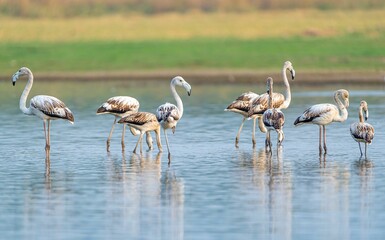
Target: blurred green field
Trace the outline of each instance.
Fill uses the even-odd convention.
[[[3,76],[11,73],[20,66],[28,66],[36,72],[82,72],[105,71],[137,71],[175,69],[201,70],[210,69],[248,69],[264,71],[277,68],[285,60],[290,59],[295,63],[296,67],[305,71],[383,71],[385,64],[385,19],[383,10],[328,11],[310,10],[255,12],[241,14],[231,13],[219,13],[205,14],[201,13],[177,14],[173,13],[150,16],[139,15],[121,16],[106,16],[98,18],[36,19],[1,18],[0,33],[0,70]]]

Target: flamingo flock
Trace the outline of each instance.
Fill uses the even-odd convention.
[[[139,135],[137,142],[133,151],[135,154],[140,144],[140,153],[142,153],[143,137],[146,133],[146,140],[149,150],[153,150],[153,142],[150,132],[154,131],[159,152],[163,152],[161,141],[161,127],[163,131],[167,147],[169,164],[171,160],[171,152],[167,132],[168,128],[175,134],[177,124],[182,118],[184,111],[182,99],[177,92],[176,87],[182,87],[190,97],[192,87],[182,76],[175,76],[170,83],[170,91],[177,105],[166,102],[158,107],[154,113],[139,111],[140,104],[138,100],[130,96],[115,96],[110,98],[97,109],[96,114],[109,114],[115,117],[106,142],[106,149],[109,153],[111,139],[116,123],[123,124],[121,143],[123,152],[125,148],[125,132],[127,124],[133,136]],[[252,139],[253,148],[256,143],[255,137],[256,121],[261,132],[266,133],[265,146],[267,152],[271,152],[273,147],[270,134],[271,130],[277,132],[277,147],[280,148],[285,137],[283,129],[285,121],[285,117],[282,111],[290,106],[291,100],[290,85],[287,76],[287,70],[291,75],[291,80],[295,79],[295,71],[291,62],[285,61],[282,70],[282,75],[285,88],[285,94],[273,92],[273,79],[269,76],[266,81],[267,85],[267,91],[260,95],[253,92],[244,92],[224,110],[241,114],[243,118],[238,130],[235,140],[235,147],[239,148],[239,140],[241,131],[246,120],[253,120]],[[31,98],[29,107],[26,106],[27,98],[32,87],[34,78],[31,69],[22,66],[12,77],[13,86],[21,76],[27,76],[28,80],[20,99],[19,108],[25,115],[34,115],[43,120],[43,125],[46,145],[45,146],[46,153],[49,154],[50,148],[50,130],[51,120],[62,119],[74,124],[74,116],[70,109],[60,100],[55,97],[44,95],[38,95]],[[311,106],[295,119],[294,126],[305,124],[314,124],[319,126],[319,153],[327,154],[326,137],[326,125],[335,122],[345,122],[348,116],[349,98],[349,92],[343,88],[334,92],[334,100],[337,105],[326,103],[318,104]],[[374,136],[374,127],[365,121],[368,117],[368,105],[366,101],[361,101],[358,111],[359,121],[350,125],[350,133],[353,139],[358,143],[361,156],[367,157],[367,145],[372,143]],[[365,143],[365,150],[363,155],[360,143]]]

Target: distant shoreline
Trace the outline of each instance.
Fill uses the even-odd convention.
[[[127,72],[117,71],[74,73],[61,72],[55,73],[34,73],[34,77],[40,81],[75,81],[79,80],[86,81],[113,81],[117,80],[128,81],[153,81],[169,79],[176,75],[180,75],[190,82],[197,84],[208,84],[225,83],[229,84],[236,83],[244,83],[263,82],[266,78],[270,76],[277,80],[282,78],[280,73],[263,72],[248,70],[157,70],[153,71],[133,71]],[[297,70],[295,79],[297,84],[303,85],[314,84],[339,84],[343,83],[356,84],[385,84],[385,71],[381,72],[364,72],[360,71],[354,72],[343,71],[327,72],[301,72]],[[0,75],[0,81],[10,80],[11,76]]]

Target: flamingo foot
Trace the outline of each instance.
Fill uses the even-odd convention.
[[[170,166],[171,162],[171,154],[169,151],[168,156],[168,166]]]
[[[107,140],[106,144],[106,148],[107,152],[110,152],[110,140]]]

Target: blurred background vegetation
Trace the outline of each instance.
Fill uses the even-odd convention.
[[[99,16],[105,14],[138,12],[148,14],[154,14],[168,12],[187,12],[193,10],[197,10],[205,12],[223,11],[230,12],[240,12],[260,10],[310,8],[314,8],[322,10],[335,9],[373,9],[384,8],[385,1],[381,0],[279,0],[80,0],[0,0],[0,12],[4,15],[28,17],[62,17],[85,16]]]
[[[7,76],[21,66],[28,66],[35,72],[93,73],[97,72],[170,71],[182,73],[186,71],[202,72],[207,71],[234,71],[278,72],[284,60],[291,60],[299,71],[304,72],[358,73],[374,73],[378,76],[385,73],[385,0],[379,0],[183,0],[0,0],[0,76]]]

